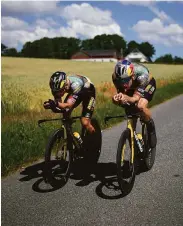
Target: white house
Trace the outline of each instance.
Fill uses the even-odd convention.
[[[124,58],[126,59],[133,62],[134,61],[138,61],[143,63],[144,62],[149,62],[148,58],[141,52],[136,48],[137,49],[135,49]]]

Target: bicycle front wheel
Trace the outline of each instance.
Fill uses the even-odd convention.
[[[46,146],[45,157],[44,178],[45,182],[50,184],[53,185],[60,183],[66,183],[70,175],[70,171],[72,160],[72,151],[68,150],[67,149],[67,139],[64,135],[64,130],[62,129],[56,129],[51,135]]]
[[[135,157],[133,152],[132,154],[131,144],[131,140],[130,129],[127,128],[122,134],[119,141],[118,146],[116,159],[117,167],[117,175],[119,186],[124,196],[130,193],[133,187],[135,179]]]

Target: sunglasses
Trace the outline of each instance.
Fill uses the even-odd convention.
[[[129,83],[129,82],[131,79],[131,77],[126,77],[128,78],[121,79],[121,83],[124,84]]]

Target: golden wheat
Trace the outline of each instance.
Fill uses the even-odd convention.
[[[51,94],[49,88],[49,79],[51,74],[57,70],[62,70],[69,74],[81,74],[85,75],[90,78],[97,88],[97,90],[104,93],[106,97],[109,97],[114,90],[114,86],[111,82],[111,76],[115,63],[111,62],[107,63],[101,62],[78,62],[69,60],[47,59],[16,58],[6,57],[2,57],[2,105],[7,110],[3,113],[20,113],[25,111],[25,108],[28,111],[35,111],[40,112],[42,109],[42,104],[45,99],[51,98]],[[158,87],[163,86],[167,84],[179,81],[183,81],[183,65],[168,65],[146,64],[149,69],[155,78],[156,78]]]

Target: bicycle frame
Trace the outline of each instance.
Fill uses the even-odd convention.
[[[52,121],[62,121],[61,129],[62,128],[63,128],[64,134],[64,138],[67,139],[67,143],[68,147],[67,145],[68,150],[73,150],[73,146],[72,144],[74,140],[75,142],[75,138],[72,131],[72,124],[77,120],[75,119],[80,119],[81,117],[82,116],[78,116],[74,117],[67,117],[51,119],[44,119],[38,120],[38,126],[41,127],[40,124],[45,122]],[[78,145],[76,143],[76,148],[79,149]]]
[[[138,147],[141,153],[142,151],[143,153],[143,148],[140,142],[138,137],[137,136],[136,129],[134,127],[134,119],[137,119],[141,116],[138,114],[134,114],[130,115],[125,115],[115,116],[111,116],[105,117],[105,123],[109,120],[113,118],[123,118],[127,119],[127,127],[130,131],[131,139],[131,150],[132,154],[131,157],[131,161],[132,165],[134,163],[135,149],[134,140],[136,140]],[[123,153],[122,157],[124,155],[124,151],[123,149]]]

